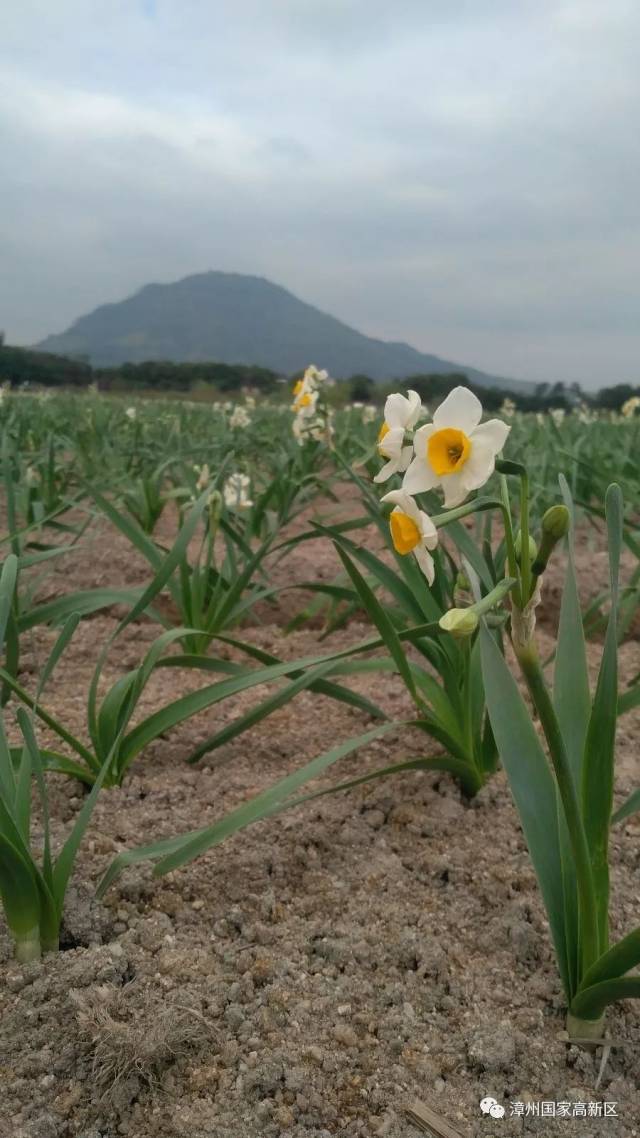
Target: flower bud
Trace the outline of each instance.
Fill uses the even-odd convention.
[[[477,614],[472,608],[454,608],[445,613],[439,620],[440,627],[445,631],[449,632],[457,639],[464,639],[472,636],[478,627],[479,619]]]
[[[522,543],[522,536],[521,531],[518,531],[514,542],[516,558],[519,564],[521,563]],[[530,563],[534,561],[538,553],[538,549],[536,543],[530,534],[529,536],[529,561]]]
[[[471,590],[471,585],[468,576],[463,570],[459,570],[456,577],[454,588],[461,591],[467,592]]]
[[[542,519],[542,530],[543,536],[547,535],[553,540],[554,544],[560,540],[568,533],[570,525],[570,517],[569,512],[566,506],[558,504],[551,507],[546,511]]]
[[[542,519],[542,533],[539,551],[532,565],[532,572],[535,576],[539,576],[545,571],[550,557],[557,543],[568,533],[570,525],[570,515],[566,506],[558,504],[551,507],[546,511]]]

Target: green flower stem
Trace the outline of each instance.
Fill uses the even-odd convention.
[[[521,588],[523,603],[526,604],[530,598],[532,590],[531,577],[531,567],[529,537],[529,480],[527,471],[523,470],[521,474],[520,521],[520,535],[521,551],[520,556]]]
[[[501,474],[500,479],[505,538],[509,576],[515,578],[517,582],[514,592],[514,599],[516,607],[523,609],[525,602],[522,596],[519,567],[516,556],[507,480],[504,474]]]
[[[575,864],[579,906],[581,959],[579,963],[581,977],[599,957],[599,940],[595,888],[588,845],[576,789],[559,723],[546,683],[535,645],[532,641],[526,647],[514,646],[518,660],[540,719],[548,746],[564,811]]]
[[[15,958],[22,963],[27,963],[41,958],[41,947],[39,926],[37,926],[19,935],[14,932]]]

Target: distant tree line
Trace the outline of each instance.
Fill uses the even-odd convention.
[[[281,392],[288,398],[290,377],[279,376],[274,370],[253,365],[229,364],[214,362],[192,363],[176,363],[169,361],[152,361],[107,368],[93,368],[87,360],[65,357],[6,345],[0,332],[0,383],[9,382],[12,386],[83,387],[95,382],[104,391],[211,392],[228,396],[247,389],[264,394]],[[442,398],[457,385],[467,385],[479,395],[487,411],[499,410],[506,398],[511,401],[521,411],[542,411],[552,408],[568,409],[580,403],[602,409],[618,410],[631,396],[640,395],[640,385],[620,384],[602,388],[596,393],[587,393],[576,383],[538,383],[533,390],[520,392],[496,387],[488,388],[470,382],[464,373],[419,374],[389,383],[381,383],[362,373],[337,382],[332,391],[332,401],[337,405],[353,402],[381,404],[389,393],[400,387],[416,389],[426,403],[431,403]]]

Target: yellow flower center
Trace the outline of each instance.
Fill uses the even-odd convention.
[[[387,457],[387,453],[384,448],[382,444],[384,437],[389,433],[390,429],[389,425],[385,421],[382,425],[379,432],[378,437],[378,451],[383,457]]]
[[[464,432],[455,428],[447,428],[437,431],[428,438],[427,445],[427,455],[429,463],[434,471],[439,476],[449,475],[460,470],[467,461],[471,453],[471,441]]]
[[[306,393],[297,397],[294,403],[294,409],[297,411],[312,404],[312,397],[310,393]]]
[[[302,389],[303,384],[303,380],[299,379],[295,384],[293,388],[293,394],[298,395]]]
[[[417,524],[410,516],[399,510],[394,510],[390,517],[390,526],[392,539],[395,550],[401,554],[406,554],[412,551],[421,541],[421,535]]]

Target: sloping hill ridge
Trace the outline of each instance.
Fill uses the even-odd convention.
[[[69,356],[86,356],[95,367],[156,360],[179,362],[215,361],[233,364],[258,364],[289,375],[313,362],[340,378],[362,373],[382,381],[422,373],[443,374],[463,371],[473,383],[521,388],[529,385],[492,375],[418,351],[406,344],[372,339],[304,302],[280,286],[256,276],[214,271],[190,276],[171,284],[150,284],[122,302],[103,305],[77,320],[66,332],[48,337],[37,346],[41,350]]]

